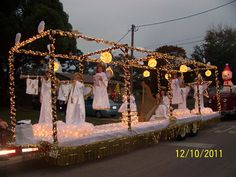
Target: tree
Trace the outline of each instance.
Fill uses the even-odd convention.
[[[185,59],[186,55],[186,52],[182,47],[170,45],[165,45],[160,47],[155,50],[156,52],[165,53],[176,56],[180,57],[184,57]]]
[[[208,62],[209,61],[214,65],[218,66],[219,71],[222,72],[226,63],[230,63],[229,64],[234,75],[233,79],[234,78],[236,77],[236,29],[231,28],[226,26],[225,27],[219,26],[217,27],[213,27],[206,32],[206,35],[203,44],[195,46],[194,49],[194,53],[193,51],[192,57],[200,61],[204,61]]]
[[[3,95],[7,95],[7,69],[8,69],[7,65],[8,52],[10,48],[14,45],[14,41],[16,33],[20,32],[22,35],[22,40],[26,39],[36,34],[37,34],[37,27],[41,20],[45,21],[46,29],[59,29],[67,31],[71,31],[72,27],[68,20],[68,16],[63,10],[63,5],[57,0],[3,0],[2,4],[5,5],[0,7],[0,40],[1,38],[0,47],[0,78],[1,82],[0,89],[1,96]],[[76,39],[71,39],[60,37],[56,42],[56,52],[64,53],[68,53],[70,52],[74,54],[82,52],[76,49]],[[41,62],[34,60],[28,56],[20,55],[16,55],[15,65],[16,71],[23,66],[32,64],[37,66],[38,69]],[[45,46],[50,42],[43,39],[30,45],[30,49],[35,49],[37,46],[37,50],[44,51],[48,49]]]

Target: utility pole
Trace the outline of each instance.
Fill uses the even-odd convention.
[[[134,38],[135,26],[133,23],[131,26],[131,47],[134,47]],[[133,49],[131,49],[131,59],[133,59]]]
[[[135,26],[133,23],[131,26],[131,47],[134,47],[134,38]],[[131,67],[130,70],[131,73],[130,78],[131,84],[130,89],[132,94],[133,88],[133,67]],[[131,60],[132,60],[134,56],[133,55],[133,49],[131,49]]]

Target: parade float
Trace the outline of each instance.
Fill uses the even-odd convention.
[[[22,149],[26,148],[29,150],[36,151],[39,156],[46,161],[56,165],[68,165],[98,159],[117,154],[128,152],[143,147],[158,143],[162,139],[167,140],[179,137],[184,138],[187,134],[196,135],[201,126],[216,120],[220,117],[221,110],[218,75],[217,67],[211,65],[180,57],[171,56],[167,54],[163,54],[104,40],[87,36],[79,32],[67,32],[60,30],[47,30],[41,29],[38,34],[24,41],[20,42],[20,36],[17,37],[15,46],[9,51],[9,74],[10,112],[12,140],[7,146]],[[57,103],[55,71],[56,59],[71,60],[75,60],[79,61],[79,73],[83,75],[85,62],[101,63],[102,62],[114,68],[119,67],[123,69],[125,93],[123,93],[125,97],[121,119],[121,123],[116,123],[94,126],[94,128],[89,130],[78,129],[78,127],[73,125],[69,125],[57,120],[56,101]],[[50,124],[38,124],[32,125],[26,121],[18,125],[20,120],[17,121],[16,116],[15,78],[14,69],[14,56],[18,54],[32,56],[45,57],[49,58],[49,68],[51,83],[51,91],[52,121]],[[131,91],[131,68],[138,68],[142,70],[144,77],[151,77],[154,72],[157,79],[157,98],[161,96],[163,84],[161,80],[166,77],[167,84],[165,86],[168,104],[163,107],[166,112],[166,116],[159,116],[154,113],[160,105],[152,95],[147,85],[143,82],[142,104],[138,107],[132,107],[132,103],[135,99]],[[81,55],[63,54],[55,53],[55,44],[58,37],[75,38],[108,46],[108,48]],[[209,85],[214,83],[216,90],[217,110],[213,110],[208,107],[204,107],[203,99],[204,93]],[[196,79],[192,82],[187,84],[182,88],[174,88],[175,79],[174,74],[181,74],[182,81],[185,76],[190,74]],[[42,39],[49,41],[48,51],[38,51],[30,49],[30,44]],[[194,95],[195,105],[191,111],[186,103],[187,95],[191,87],[194,91]],[[112,61],[112,53],[119,50],[124,56],[121,61]],[[207,78],[213,74],[214,81],[203,80],[201,75],[206,75]],[[139,53],[138,57],[130,58],[129,53],[131,51]],[[31,135],[24,135],[24,127],[28,127]],[[176,97],[181,97],[182,101],[176,102]],[[174,89],[177,89],[181,95],[174,93]],[[19,150],[20,154],[24,152]],[[177,106],[174,110],[174,105]]]
[[[234,115],[236,114],[236,85],[233,84],[232,79],[233,76],[229,64],[225,64],[225,67],[222,73],[223,84],[221,88],[220,88],[221,106],[221,114],[222,116],[227,118],[227,116]],[[215,93],[214,91],[210,94],[209,103],[208,102],[209,106],[210,107],[214,110],[217,110],[216,105],[215,107],[216,101]]]

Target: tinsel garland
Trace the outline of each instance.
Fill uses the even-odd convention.
[[[137,149],[144,148],[151,145],[157,144],[161,140],[169,140],[176,139],[182,130],[186,133],[190,133],[191,130],[194,124],[197,126],[197,130],[201,128],[212,123],[218,122],[220,119],[219,117],[204,121],[197,121],[185,123],[178,125],[174,123],[164,130],[154,131],[127,137],[115,138],[109,140],[101,141],[89,144],[73,147],[60,147],[53,145],[55,144],[50,144],[46,142],[42,142],[39,147],[40,151],[40,157],[44,160],[51,164],[59,166],[63,166],[75,164],[82,163],[90,161],[102,159],[106,157],[126,153],[133,151]]]

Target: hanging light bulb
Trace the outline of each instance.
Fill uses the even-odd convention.
[[[208,69],[205,73],[206,76],[209,77],[211,76],[212,72]]]
[[[148,62],[148,66],[153,68],[156,67],[157,63],[156,59],[154,58],[150,58]]]
[[[40,33],[44,31],[45,27],[45,22],[43,21],[41,21],[38,26],[38,33]]]
[[[51,45],[49,43],[47,46],[48,51],[51,52]]]
[[[185,65],[181,65],[180,68],[180,72],[182,72],[183,73],[188,71],[188,67]]]
[[[15,45],[19,44],[20,42],[21,37],[21,33],[17,33],[15,37]]]
[[[106,63],[110,63],[112,60],[112,56],[110,52],[103,52],[102,54],[101,52],[100,58],[102,62]]]
[[[145,77],[149,77],[150,76],[150,72],[147,70],[146,69],[143,73],[144,78]]]
[[[140,65],[144,65],[144,62],[142,61],[138,61],[139,66]]]
[[[54,61],[54,72],[57,72],[59,70],[60,66],[61,66],[59,61]]]
[[[167,81],[170,77],[171,79],[171,74],[165,74],[165,78]]]

